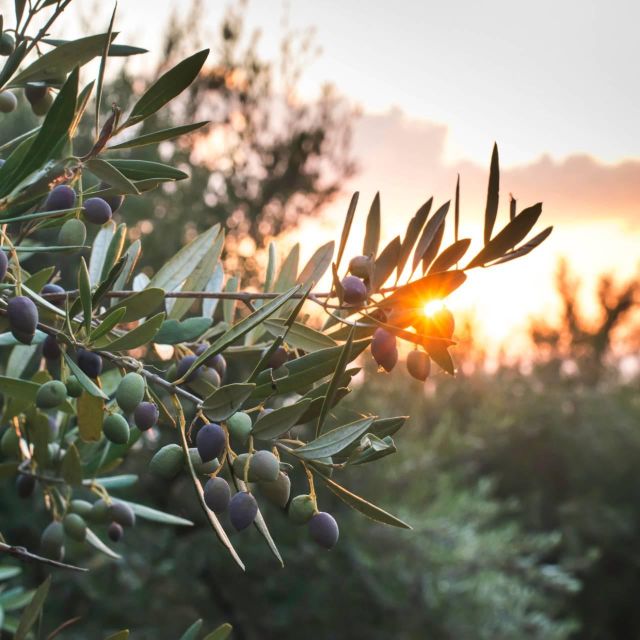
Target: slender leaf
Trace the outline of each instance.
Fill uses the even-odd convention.
[[[338,453],[348,446],[354,441],[358,439],[368,431],[375,418],[371,417],[358,420],[346,425],[341,426],[326,433],[320,436],[303,446],[295,450],[295,455],[310,460],[316,460],[330,457]]]
[[[469,239],[463,239],[455,242],[440,253],[429,269],[429,274],[446,271],[456,264],[464,255],[470,246],[471,240]]]
[[[489,244],[497,215],[499,200],[499,186],[500,178],[498,148],[496,143],[494,145],[492,153],[486,203],[484,223],[484,242],[485,246]]]
[[[234,383],[220,387],[203,401],[203,410],[209,419],[215,421],[224,421],[234,414],[238,410],[251,394],[255,388],[255,384],[238,383]]]
[[[189,520],[170,514],[160,511],[144,505],[119,499],[118,501],[128,505],[138,517],[149,521],[158,522],[163,524],[179,526],[193,526],[193,522]]]
[[[164,320],[165,316],[164,312],[157,314],[120,337],[105,345],[105,349],[113,351],[127,351],[148,344],[152,342]]]
[[[208,125],[210,121],[202,121],[196,123],[169,128],[146,134],[109,147],[109,150],[115,150],[137,148],[160,143],[161,142],[174,139]]]
[[[269,440],[277,438],[288,431],[297,424],[299,419],[306,411],[311,403],[311,399],[306,399],[287,406],[282,407],[265,414],[257,420],[253,427],[252,432],[253,436],[261,440]]]
[[[83,388],[91,395],[98,398],[107,399],[107,396],[102,391],[78,366],[67,353],[66,351],[63,351],[63,357],[74,375],[78,378],[78,381]]]
[[[356,191],[352,196],[347,212],[343,226],[341,236],[338,252],[335,264],[336,272],[340,265],[348,239],[355,213],[359,196],[359,192]]]
[[[377,192],[371,205],[367,219],[366,226],[365,236],[363,244],[363,255],[370,256],[375,259],[377,254],[380,237],[381,214],[380,199],[380,194]]]
[[[22,613],[18,627],[14,635],[14,640],[26,640],[29,633],[36,623],[42,612],[43,607],[48,594],[51,583],[51,576],[48,576],[42,584],[37,589],[31,601]]]

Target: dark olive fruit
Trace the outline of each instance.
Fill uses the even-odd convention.
[[[231,498],[231,494],[229,484],[223,478],[215,477],[210,479],[205,483],[203,494],[204,500],[208,508],[216,514],[222,514],[227,508]]]
[[[67,513],[63,519],[63,525],[65,534],[72,539],[79,542],[83,542],[86,538],[87,526],[85,520],[79,515],[75,513]]]
[[[175,379],[181,379],[187,372],[196,360],[197,356],[193,355],[189,355],[182,358],[177,364],[176,371],[176,375]],[[186,380],[186,382],[191,382],[196,379],[203,368],[199,367],[191,373]]]
[[[113,501],[109,509],[109,515],[112,521],[117,523],[124,527],[135,527],[136,519],[135,513],[129,505],[123,502],[117,501]]]
[[[233,527],[238,531],[245,529],[252,524],[258,512],[258,506],[254,497],[249,492],[237,492],[231,499],[228,506],[230,520]]]
[[[315,499],[310,495],[305,494],[296,496],[292,499],[288,509],[288,517],[296,524],[301,525],[309,522],[317,510]]]
[[[116,392],[116,401],[120,408],[126,413],[130,413],[134,411],[137,406],[141,403],[144,397],[146,387],[144,378],[139,373],[133,372],[128,372],[121,380],[118,385]]]
[[[252,422],[249,415],[243,412],[238,412],[227,419],[227,425],[231,439],[234,444],[246,444],[252,428]]]
[[[337,543],[339,536],[339,529],[336,521],[331,515],[325,512],[319,512],[312,517],[309,523],[309,531],[312,538],[317,544],[326,549],[332,549]]]
[[[61,350],[56,339],[54,335],[47,335],[43,343],[42,353],[44,357],[48,360],[58,360],[61,355]]]
[[[77,514],[84,518],[89,517],[92,511],[93,506],[90,502],[83,500],[79,499],[75,499],[70,502],[69,507],[69,511]]]
[[[151,472],[166,479],[172,479],[182,470],[184,463],[184,454],[181,447],[176,444],[169,444],[161,448],[152,458],[149,465]]]
[[[284,347],[280,346],[271,354],[267,363],[267,368],[271,369],[276,370],[283,366],[288,360],[288,351]]]
[[[226,435],[224,429],[218,424],[214,423],[210,423],[204,425],[198,432],[196,438],[196,446],[203,462],[207,462],[218,457],[224,452],[226,444]]]
[[[69,397],[76,398],[80,397],[82,395],[83,389],[78,380],[76,376],[71,375],[67,378],[66,383],[67,393]]]
[[[4,280],[6,276],[8,269],[8,259],[7,255],[4,251],[0,250],[0,281]]]
[[[54,96],[49,92],[45,94],[42,100],[36,102],[31,105],[32,111],[36,116],[45,116],[54,102]]]
[[[78,351],[77,362],[80,369],[89,377],[93,379],[98,378],[102,371],[103,365],[102,359],[99,355],[87,350],[82,349]]]
[[[361,304],[367,299],[367,288],[364,282],[359,278],[350,274],[342,280],[343,296],[344,301],[349,304]]]
[[[110,511],[110,506],[105,500],[101,498],[94,502],[90,513],[88,519],[92,522],[96,524],[101,524],[105,523],[109,519]]]
[[[20,456],[20,449],[19,438],[13,426],[9,426],[4,432],[0,441],[0,450],[5,458],[14,459],[18,459]]]
[[[100,197],[109,205],[112,212],[115,213],[122,205],[124,201],[124,196],[119,194],[112,195],[104,195]],[[111,185],[104,182],[100,184],[100,190],[106,190],[111,188]]]
[[[413,350],[408,354],[406,363],[409,374],[414,378],[421,381],[425,381],[429,376],[431,367],[430,358],[426,352],[418,350]]]
[[[194,468],[194,471],[199,475],[211,475],[219,466],[219,461],[217,457],[212,460],[207,462],[203,462],[196,447],[188,449],[189,459]],[[185,464],[188,468],[188,465],[185,460]]]
[[[237,456],[232,463],[232,467],[234,475],[238,478],[242,479],[253,480],[250,474],[250,467],[249,463],[252,456],[252,454],[248,453],[244,453]]]
[[[106,438],[112,443],[122,445],[128,442],[130,434],[130,429],[127,420],[120,414],[112,414],[107,416],[103,424],[103,432]]]
[[[0,35],[0,56],[9,56],[14,51],[15,47],[15,38],[10,34],[5,32]]]
[[[17,296],[10,299],[7,306],[7,315],[11,332],[17,340],[25,344],[31,344],[33,339],[38,322],[38,311],[36,306],[31,299],[24,296]]]
[[[79,219],[75,218],[71,218],[64,223],[60,229],[57,240],[59,246],[82,246],[85,242],[87,233],[85,224]]]
[[[40,555],[56,561],[61,561],[64,556],[64,529],[62,523],[58,521],[53,521],[46,527],[42,533],[40,541]]]
[[[108,203],[103,198],[94,197],[86,200],[83,205],[84,214],[86,218],[90,223],[98,225],[103,225],[111,219],[112,215],[112,211]]]
[[[278,458],[270,451],[266,450],[257,451],[251,458],[250,463],[250,472],[252,477],[259,481],[271,482],[276,480],[280,471]]]
[[[378,365],[389,372],[394,368],[397,362],[398,358],[397,341],[395,335],[382,328],[377,328],[374,333],[371,344],[371,353]]]
[[[16,96],[10,91],[2,91],[0,94],[0,113],[9,113],[13,112],[17,108],[18,102]]]
[[[35,403],[38,408],[45,409],[52,409],[62,404],[65,400],[67,396],[67,392],[65,384],[57,380],[50,380],[45,383],[38,389],[35,400]]]
[[[369,256],[364,256],[357,256],[351,259],[349,263],[349,272],[358,278],[369,278],[373,261]]]
[[[35,489],[36,483],[36,479],[32,475],[28,475],[20,474],[16,479],[16,487],[17,493],[20,498],[25,499],[29,498],[33,493]]]
[[[64,303],[66,297],[66,293],[63,287],[59,285],[52,283],[45,284],[41,290],[41,294],[46,297],[48,301],[55,304],[59,304]]]
[[[25,96],[31,105],[32,105],[44,99],[47,94],[49,90],[46,84],[41,82],[34,82],[32,83],[27,83],[24,90]]]
[[[67,185],[58,185],[51,190],[45,201],[44,207],[46,211],[54,211],[72,209],[76,203],[76,193],[73,188]]]
[[[142,402],[134,409],[134,420],[135,424],[141,431],[145,431],[153,427],[157,423],[159,416],[159,410],[156,404],[151,402]]]
[[[270,502],[276,506],[281,508],[285,508],[289,500],[291,487],[291,483],[289,477],[284,473],[280,472],[277,479],[275,481],[267,482],[259,482],[258,487],[262,495]]]
[[[210,367],[214,369],[219,375],[221,380],[225,377],[227,366],[226,360],[222,354],[216,354],[216,355],[208,359],[205,364]]]
[[[124,534],[123,528],[120,524],[116,522],[112,522],[107,529],[107,535],[111,541],[115,543],[119,542],[122,538]]]

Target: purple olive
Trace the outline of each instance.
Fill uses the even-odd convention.
[[[429,376],[431,367],[430,358],[426,352],[418,350],[413,350],[408,354],[406,363],[409,374],[414,378],[421,381],[425,381]]]
[[[342,280],[343,296],[344,301],[349,304],[361,304],[367,299],[367,288],[364,282],[359,278],[350,274]]]
[[[113,522],[117,523],[124,527],[131,527],[135,526],[136,518],[135,514],[129,505],[122,502],[118,502],[114,501],[109,508],[109,514]]]
[[[44,205],[45,211],[54,211],[72,209],[76,203],[76,193],[73,188],[72,188],[67,185],[58,185],[52,189],[48,195]]]
[[[90,378],[95,379],[99,377],[102,371],[103,365],[102,358],[97,354],[83,349],[78,351],[77,362],[81,370]]]
[[[61,350],[55,336],[51,335],[47,335],[43,343],[43,348],[42,352],[45,359],[50,360],[58,360],[61,355]]]
[[[377,328],[373,335],[371,346],[371,353],[378,365],[389,372],[394,368],[397,362],[398,358],[397,341],[395,335],[382,328]]]
[[[247,492],[237,492],[231,499],[228,506],[229,512],[229,516],[232,526],[238,531],[245,529],[252,524],[258,512],[258,506],[254,497]]]
[[[46,295],[48,301],[54,304],[59,304],[64,302],[66,298],[66,292],[62,286],[53,283],[49,283],[44,285],[41,291],[41,294]]]
[[[271,354],[267,363],[267,368],[274,370],[278,369],[285,364],[288,360],[288,351],[284,347],[280,346]]]
[[[209,479],[204,486],[203,495],[205,503],[210,510],[217,514],[223,513],[229,505],[231,494],[229,484],[223,478],[217,477]]]
[[[326,549],[332,549],[338,541],[339,535],[339,529],[336,521],[331,515],[325,512],[319,512],[312,517],[309,523],[309,531],[312,538],[317,544]]]
[[[16,488],[19,498],[24,499],[30,498],[35,489],[36,483],[36,478],[30,475],[19,474],[16,480]]]
[[[208,462],[218,457],[224,452],[226,444],[226,437],[224,429],[218,424],[214,423],[210,423],[204,425],[198,432],[196,438],[196,446],[202,462]]]
[[[109,539],[115,543],[119,542],[122,538],[124,534],[123,527],[117,522],[112,522],[107,529],[107,535]]]
[[[157,423],[159,416],[159,409],[155,403],[145,401],[140,403],[134,410],[134,421],[136,425],[141,431],[145,431],[151,428]]]
[[[122,205],[124,201],[124,196],[119,194],[112,195],[104,195],[100,197],[109,205],[112,212],[115,213]],[[111,185],[104,182],[100,184],[100,190],[106,190],[111,188]]]
[[[184,357],[177,363],[176,374],[176,379],[181,379],[187,372],[196,360],[197,356],[193,355],[189,355]],[[200,366],[190,374],[186,380],[186,382],[193,382],[201,370]]]
[[[90,198],[85,201],[83,206],[85,217],[90,223],[98,225],[103,225],[111,219],[112,215],[112,210],[108,203],[103,198],[93,197],[95,198]]]
[[[38,311],[36,306],[31,299],[24,296],[17,296],[10,299],[7,306],[7,314],[10,328],[12,333],[17,340],[25,344],[31,344],[33,339],[38,322]]]
[[[25,96],[30,104],[33,105],[40,102],[44,100],[49,90],[45,83],[39,82],[35,82],[33,83],[27,83],[24,90]]]

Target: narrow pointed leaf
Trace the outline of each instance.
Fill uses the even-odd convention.
[[[210,121],[202,121],[196,123],[168,128],[140,136],[118,144],[109,147],[109,150],[113,150],[137,148],[160,143],[161,142],[174,139],[208,125]]]
[[[264,415],[258,419],[254,425],[251,433],[255,437],[261,440],[269,440],[274,439],[289,431],[292,427],[296,425],[299,419],[305,412],[311,403],[311,399],[306,399],[287,406],[282,407]]]
[[[122,336],[105,345],[105,350],[118,351],[127,351],[148,344],[152,342],[164,320],[165,315],[162,311]]]
[[[85,390],[91,395],[98,398],[107,399],[107,397],[101,390],[78,366],[64,350],[63,353],[64,359],[74,375],[78,378],[78,381]]]
[[[255,388],[255,384],[239,383],[234,383],[220,387],[203,401],[203,409],[208,418],[213,421],[224,421],[237,412],[251,394]]]
[[[494,144],[491,161],[484,221],[484,242],[485,246],[489,244],[497,215],[499,200],[499,186],[500,178],[498,149],[497,144]]]
[[[343,225],[339,247],[335,265],[336,265],[336,272],[340,265],[348,239],[350,232],[356,209],[359,196],[359,192],[354,192],[351,199]]]
[[[414,272],[418,265],[423,259],[425,255],[434,241],[440,229],[444,224],[446,216],[449,210],[450,202],[445,202],[428,221],[418,242],[415,249],[412,268]]]
[[[356,421],[346,425],[341,426],[326,433],[320,436],[303,446],[295,450],[295,455],[310,460],[315,460],[329,457],[338,453],[369,430],[375,418],[371,417]]]
[[[378,191],[373,200],[368,215],[366,225],[365,236],[363,244],[363,256],[371,256],[375,259],[378,249],[380,237],[381,214],[380,199],[380,195]]]
[[[463,239],[457,241],[442,251],[440,255],[436,259],[431,266],[429,270],[429,274],[446,271],[456,264],[464,255],[468,249],[471,243],[471,239]]]

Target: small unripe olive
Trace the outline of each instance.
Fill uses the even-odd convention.
[[[231,498],[231,494],[229,484],[223,478],[215,477],[208,480],[204,487],[203,494],[204,500],[208,508],[216,514],[222,514],[227,508]]]
[[[42,385],[38,390],[35,399],[35,403],[38,408],[45,409],[51,409],[57,407],[63,403],[67,396],[67,390],[65,385],[61,381],[55,380],[50,380]]]
[[[128,442],[130,434],[130,428],[126,419],[120,414],[112,414],[107,416],[103,424],[103,432],[107,440],[115,444],[122,445]]]
[[[38,322],[38,311],[36,306],[31,299],[24,296],[17,296],[10,299],[7,305],[7,315],[11,332],[18,341],[28,345],[32,342]]]
[[[36,480],[34,476],[21,474],[16,478],[16,488],[18,496],[22,499],[26,499],[30,497],[33,493],[35,489],[36,484]]]
[[[103,363],[102,358],[97,354],[83,349],[78,351],[77,360],[78,365],[83,372],[89,377],[95,379],[99,377],[102,371]]]
[[[85,224],[79,219],[75,218],[71,218],[63,224],[59,231],[57,241],[59,246],[81,246],[85,243],[87,232]]]
[[[230,436],[234,444],[246,444],[252,428],[252,422],[250,416],[243,412],[237,412],[226,421]]]
[[[204,463],[218,457],[224,452],[226,444],[226,438],[224,429],[218,424],[214,423],[204,424],[198,432],[196,438],[196,445],[201,458]]]
[[[288,515],[292,522],[299,525],[305,524],[310,521],[317,509],[315,499],[310,495],[304,494],[294,497],[291,501],[288,510]]]
[[[312,517],[309,523],[309,531],[312,538],[317,544],[326,549],[332,549],[338,541],[339,535],[339,529],[336,521],[331,515],[325,512],[319,512]]]
[[[129,372],[119,382],[116,392],[116,401],[120,408],[126,413],[130,413],[134,411],[137,406],[141,403],[144,397],[146,387],[144,378],[139,373],[133,372]]]
[[[119,542],[122,538],[124,534],[123,528],[120,524],[116,522],[111,522],[107,529],[107,535],[111,541],[115,542],[115,543]]]
[[[85,520],[80,515],[73,513],[67,513],[63,519],[63,525],[65,534],[75,541],[81,542],[85,541],[87,528]]]
[[[245,480],[245,476],[247,480],[255,480],[251,477],[249,461],[253,454],[244,453],[237,456],[234,460],[232,466],[233,471],[235,476],[241,480]]]
[[[430,373],[431,365],[429,356],[424,351],[414,350],[408,354],[406,363],[409,374],[414,378],[421,381],[425,381],[428,377]]]
[[[20,456],[19,438],[13,426],[8,426],[0,440],[0,449],[5,458],[14,459],[18,459]]]
[[[71,209],[76,205],[76,193],[72,187],[63,184],[55,186],[49,193],[45,201],[44,206],[45,211],[55,211]]]
[[[258,486],[261,493],[267,500],[276,506],[281,508],[285,508],[289,500],[291,487],[291,483],[289,477],[284,473],[280,472],[277,479],[275,481],[267,482],[259,482]]]
[[[42,533],[40,541],[40,555],[56,561],[61,561],[64,556],[64,529],[62,523],[58,521],[53,521],[46,527]]]
[[[51,335],[47,335],[43,343],[42,352],[45,359],[50,360],[58,360],[61,355],[61,350],[59,345],[55,336]]]
[[[103,199],[98,197],[94,197],[86,200],[83,205],[83,209],[85,217],[90,223],[98,225],[103,225],[111,219],[112,215],[112,211],[108,203]]]
[[[197,448],[189,448],[189,458],[197,475],[209,475],[215,471],[219,465],[219,461],[217,457],[207,462],[203,462]]]
[[[374,333],[371,344],[371,353],[379,367],[381,367],[389,373],[395,366],[398,359],[398,353],[396,336],[383,328],[377,328]]]
[[[250,458],[250,474],[255,480],[262,481],[271,482],[276,480],[280,471],[278,458],[270,451],[262,450],[257,452]]]
[[[349,272],[358,278],[369,278],[372,264],[372,260],[369,256],[357,256],[351,259],[349,263]]]
[[[0,113],[9,113],[13,112],[17,108],[18,102],[16,97],[13,92],[9,91],[0,91]]]
[[[112,521],[117,523],[124,527],[135,527],[136,519],[135,513],[129,505],[123,502],[115,501],[110,506],[109,511],[109,515]]]
[[[364,282],[358,277],[350,275],[345,277],[341,282],[343,290],[343,300],[348,304],[361,304],[367,299],[367,288]]]
[[[66,387],[68,396],[73,398],[77,398],[81,396],[83,391],[83,387],[82,386],[75,375],[70,375],[66,381]]]
[[[230,520],[233,527],[238,531],[245,529],[252,524],[258,512],[258,506],[254,497],[249,492],[237,492],[231,499],[228,507]]]
[[[184,454],[181,447],[176,444],[169,444],[161,448],[153,457],[149,466],[151,472],[166,479],[172,479],[181,471],[184,465]]]
[[[14,51],[15,47],[15,38],[10,34],[5,32],[0,35],[0,56],[9,56]]]
[[[87,518],[92,522],[98,524],[102,524],[106,522],[109,518],[110,506],[105,500],[101,498],[94,502],[90,513]]]
[[[134,409],[134,421],[136,425],[141,431],[145,431],[153,427],[157,423],[159,416],[159,410],[156,404],[151,402],[142,402]]]
[[[77,514],[86,519],[90,514],[92,510],[93,506],[90,502],[83,500],[79,499],[75,499],[70,502],[69,507],[69,511]]]

